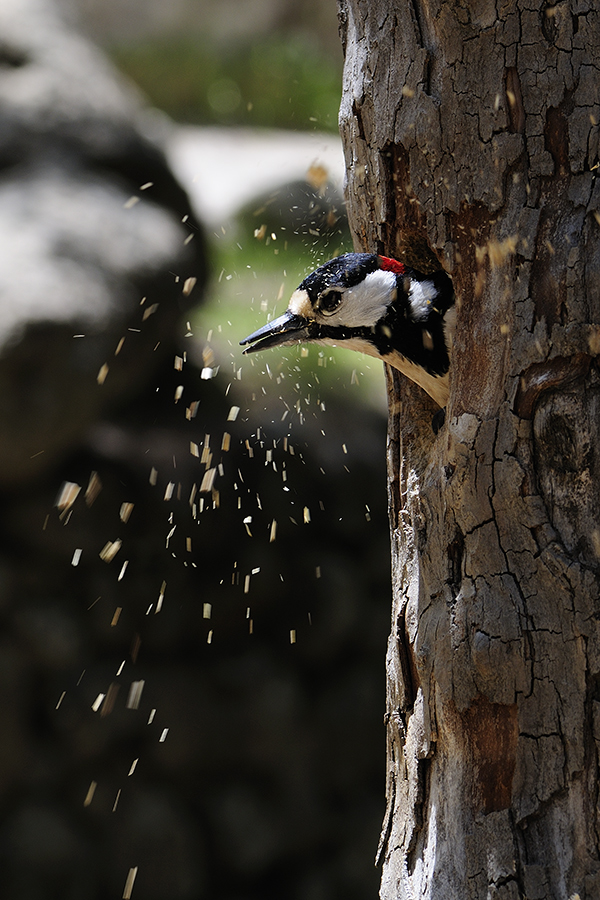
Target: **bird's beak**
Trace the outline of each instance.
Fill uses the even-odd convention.
[[[300,342],[305,342],[314,338],[313,331],[316,323],[300,315],[293,313],[288,310],[281,316],[256,331],[241,341],[240,345],[250,344],[242,351],[246,354],[274,347],[287,346]]]

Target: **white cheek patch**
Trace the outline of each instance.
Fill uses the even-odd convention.
[[[343,300],[338,310],[332,315],[325,317],[320,317],[322,321],[334,326],[343,326],[351,328],[364,326],[369,327],[374,326],[385,314],[389,305],[393,298],[396,287],[396,276],[391,271],[377,270],[367,275],[361,283],[344,291]]]
[[[411,283],[408,295],[409,302],[411,309],[412,317],[414,321],[421,321],[426,319],[429,315],[431,304],[436,297],[438,292],[433,282],[428,280],[420,282],[411,279]]]
[[[314,318],[314,311],[307,292],[304,290],[296,289],[292,295],[288,307],[288,311],[296,315],[302,316],[306,318]]]

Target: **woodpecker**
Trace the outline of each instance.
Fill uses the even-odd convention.
[[[323,264],[304,279],[291,297],[287,311],[240,342],[246,353],[298,343],[312,343],[349,348],[380,359],[398,369],[425,390],[442,409],[446,406],[448,395],[449,369],[456,313],[452,283],[447,274],[441,270],[424,275],[394,259],[371,253],[347,253]]]

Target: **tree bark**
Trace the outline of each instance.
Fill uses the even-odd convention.
[[[432,401],[395,371],[387,370],[389,405],[388,463],[393,585],[392,627],[387,656],[387,811],[381,838],[382,898],[505,898],[597,900],[600,896],[600,821],[598,808],[600,729],[600,376],[600,290],[598,128],[600,120],[600,13],[597,0],[563,0],[552,6],[534,0],[340,0],[340,19],[346,62],[340,122],[346,157],[348,210],[357,248],[399,256],[418,268],[443,266],[453,278],[459,308],[446,424],[436,438],[431,429]]]

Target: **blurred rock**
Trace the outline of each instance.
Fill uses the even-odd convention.
[[[385,419],[326,382],[307,400],[317,372],[297,368],[280,384],[266,373],[255,382],[202,379],[192,362],[177,372],[168,360],[139,398],[119,413],[94,425],[87,446],[65,461],[53,477],[1,499],[0,558],[4,647],[0,646],[0,704],[5,712],[0,755],[0,798],[7,823],[4,847],[35,846],[39,818],[28,811],[43,798],[58,821],[74,825],[88,864],[83,885],[75,867],[64,885],[77,882],[77,892],[57,894],[53,886],[73,852],[69,829],[58,830],[55,867],[49,874],[47,840],[37,856],[20,849],[0,866],[1,900],[48,900],[68,896],[107,900],[121,895],[129,869],[139,867],[133,899],[310,900],[332,896],[356,900],[377,895],[378,873],[372,863],[384,809],[384,659],[389,620],[389,563],[384,462]],[[61,479],[82,485],[71,507],[61,513],[54,504]],[[183,386],[183,397],[199,403],[196,418],[186,417],[186,402],[173,403],[175,385]],[[208,465],[217,467],[214,494],[198,491]],[[123,541],[113,561],[100,558],[106,542]],[[84,497],[92,473],[100,491],[92,502]],[[144,683],[138,705],[128,704],[133,683]],[[123,503],[133,504],[127,523],[119,517]],[[282,397],[289,401],[290,414],[282,420]],[[231,436],[227,451],[221,448],[224,430]],[[235,422],[227,417],[232,406],[240,408]],[[211,448],[212,460],[202,462],[203,448]],[[295,396],[303,398],[301,410],[292,409]]]
[[[85,900],[94,900],[95,893],[90,876],[90,865],[93,859],[90,845],[79,835],[76,822],[69,822],[65,815],[48,805],[32,804],[25,805],[11,817],[3,830],[1,855],[4,868],[9,862],[10,872],[7,882],[8,895],[28,900],[53,896]]]
[[[326,184],[338,209],[342,211],[342,188],[344,176],[344,159],[340,137],[319,132],[298,132],[272,129],[177,126],[170,133],[166,142],[168,158],[177,175],[188,188],[190,197],[203,221],[216,228],[231,220],[245,207],[254,210],[271,197],[273,191],[299,181],[305,186],[311,186],[318,191]]]
[[[331,256],[342,246],[349,246],[351,241],[344,201],[335,184],[329,182],[327,170],[323,170],[323,182],[318,184],[308,178],[286,184],[255,200],[252,205],[241,211],[239,218],[248,231],[247,236],[269,241],[275,233],[277,240],[290,242],[300,241],[309,247],[316,245]]]
[[[196,900],[204,895],[204,850],[202,836],[189,811],[176,801],[171,791],[135,788],[123,800],[123,808],[107,838],[107,859],[111,860],[112,895],[118,898],[122,894],[124,883],[123,874],[128,872],[134,859],[139,869],[136,879],[134,896],[142,896],[147,900]]]
[[[197,302],[205,277],[205,252],[200,230],[191,216],[187,196],[170,172],[160,148],[148,135],[154,120],[144,113],[136,92],[122,81],[96,48],[66,27],[50,0],[6,0],[0,6],[0,422],[0,487],[6,488],[31,479],[71,449],[91,422],[106,410],[136,394],[164,353],[171,352],[183,314],[191,301]]]

